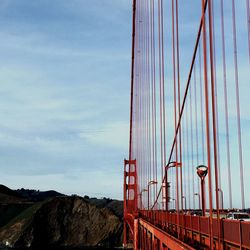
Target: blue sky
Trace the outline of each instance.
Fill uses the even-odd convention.
[[[0,182],[13,188],[25,187],[43,190],[54,189],[67,194],[74,193],[99,197],[122,198],[123,170],[123,159],[128,156],[130,79],[131,43],[131,25],[132,1],[122,0],[0,0],[0,9],[0,96],[0,163],[1,177]],[[247,54],[246,10],[245,3],[236,2],[240,91],[241,102],[243,151],[246,194],[249,192],[248,178],[249,146],[250,135],[248,102],[249,96],[249,64]],[[190,3],[185,0],[180,0],[180,40],[181,84],[185,85],[189,68],[199,21],[200,1],[196,0],[192,4],[197,8],[190,8]],[[229,106],[230,133],[232,160],[233,186],[239,187],[239,177],[237,153],[236,120],[234,78],[231,20],[231,4],[225,0],[225,10],[226,36],[228,88],[230,101]],[[172,105],[173,100],[171,36],[170,1],[165,1],[165,73],[167,116],[167,155],[172,141],[173,132]],[[219,14],[219,1],[215,1],[215,33],[218,38],[216,42],[217,56],[217,67],[218,95],[223,95]],[[219,98],[221,153],[221,170],[226,173],[225,150],[225,131],[223,103],[225,99]],[[234,187],[233,198],[237,207],[240,202],[239,189]],[[227,199],[227,180],[223,177],[221,185]],[[247,205],[250,201],[246,195]]]
[[[0,33],[2,38],[0,42],[0,80],[1,84],[0,93],[0,114],[1,118],[0,129],[0,154],[1,182],[13,188],[25,187],[44,190],[53,189],[66,193],[87,194],[91,196],[122,198],[122,170],[123,158],[127,156],[128,140],[130,73],[131,41],[131,6],[130,1],[121,0],[117,1],[81,0],[50,0],[31,1],[1,0],[0,5]]]

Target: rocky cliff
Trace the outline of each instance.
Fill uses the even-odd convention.
[[[26,210],[9,223],[0,229],[0,243],[12,247],[34,247],[45,248],[51,246],[100,246],[111,247],[121,245],[122,239],[122,222],[120,218],[107,207],[99,208],[95,205],[90,203],[87,199],[76,197],[58,197],[35,204]]]

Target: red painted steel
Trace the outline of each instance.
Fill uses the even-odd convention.
[[[146,229],[148,235],[149,232],[151,235],[151,240],[154,239],[154,241],[159,241],[159,244],[162,245],[164,244],[166,246],[170,249],[177,249],[175,250],[184,249],[188,249],[192,250],[195,248],[193,248],[181,241],[176,239],[176,238],[167,233],[160,229],[156,227],[152,224],[142,219],[139,220],[140,230],[145,229]],[[154,247],[153,249],[158,249]]]
[[[169,234],[169,235],[176,236],[178,231],[182,231],[184,234],[184,242],[185,242],[194,247],[197,247],[197,245],[204,245],[204,247],[210,247],[210,241],[208,240],[210,236],[210,221],[209,217],[205,217],[188,215],[180,215],[180,223],[178,226],[177,219],[177,213],[168,213],[164,211],[154,211],[156,218],[165,217],[164,223],[161,223],[161,220],[153,220],[152,216],[148,216],[148,210],[144,210],[139,212],[139,217],[151,224],[156,226],[154,232],[158,229]],[[224,219],[220,219],[220,229],[222,233],[220,239],[221,249],[233,249],[238,247],[242,247],[245,249],[250,249],[250,223],[248,222],[233,220]],[[212,221],[214,241],[216,245],[216,249],[219,249],[219,242],[218,237],[219,233],[217,220],[215,217]],[[178,240],[176,237],[176,243]],[[184,227],[184,222],[186,223]]]
[[[128,243],[134,241],[135,237],[135,233],[134,222],[138,215],[138,205],[137,184],[137,175],[136,164],[136,160],[124,160],[124,234],[123,243],[126,247]]]
[[[133,0],[133,8],[132,27],[132,57],[131,62],[132,60],[131,67],[131,93],[130,102],[130,130],[129,149],[129,160],[132,160],[132,144],[133,136],[132,138],[133,122],[133,106],[134,94],[133,96],[134,90],[134,71],[135,65],[134,67],[135,59],[135,28],[136,10],[136,0]]]
[[[199,4],[191,1],[188,4],[177,0],[168,1],[158,0],[133,0],[132,31],[131,97],[130,104],[130,126],[129,159],[124,161],[124,246],[133,243],[135,250],[184,249],[250,249],[250,222],[225,219],[227,211],[236,212],[231,208],[235,206],[232,188],[237,189],[237,193],[241,193],[240,202],[245,209],[244,181],[243,146],[241,137],[240,92],[240,84],[246,85],[240,76],[240,63],[248,61],[244,56],[249,54],[249,22],[245,23],[245,34],[238,23],[240,7],[246,7],[247,20],[249,20],[249,1],[200,0]],[[190,30],[183,35],[183,28],[190,28],[185,22],[184,12],[188,15],[199,15],[195,23],[191,16],[193,29],[197,29],[197,35],[192,37]],[[239,56],[238,36],[247,40],[244,52]],[[195,43],[195,47],[190,49],[190,67],[184,58],[188,52],[191,38]],[[233,185],[234,179],[231,175],[233,167],[239,171],[239,178],[237,185]],[[233,63],[234,69],[234,81],[226,75]],[[219,73],[221,73],[223,97],[217,95],[220,84]],[[226,191],[223,177],[225,167],[228,183]],[[206,167],[207,177],[201,175],[200,166]],[[224,145],[220,145],[222,134],[224,128],[225,132]],[[229,30],[230,26],[232,30],[231,41],[227,41]],[[237,151],[230,149],[238,143],[238,153],[231,155]],[[235,111],[231,110],[230,102],[235,104]],[[234,125],[237,129],[237,137],[233,129]],[[222,60],[218,60],[218,54],[222,55]],[[232,112],[236,118],[232,123]],[[226,63],[229,57],[233,62]],[[186,73],[187,81],[182,80]],[[224,156],[221,147],[226,152]],[[201,182],[196,174],[196,168]],[[235,91],[232,96],[232,87]]]

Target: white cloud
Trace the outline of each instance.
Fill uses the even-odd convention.
[[[80,132],[80,137],[88,140],[92,143],[106,146],[119,148],[121,150],[127,150],[126,145],[128,145],[129,131],[129,123],[127,122],[115,122],[113,123],[100,125],[99,130],[97,129],[99,128],[95,129],[85,132]]]

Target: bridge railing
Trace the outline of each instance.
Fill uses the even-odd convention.
[[[233,249],[237,248],[244,249],[250,249],[250,222],[235,220],[224,219],[224,218],[219,219],[219,225],[217,218],[212,218],[212,226],[209,217],[183,214],[172,213],[160,210],[140,210],[139,213],[140,217],[152,224],[160,228],[170,234],[181,239],[185,242],[189,244],[194,246],[199,245],[210,246],[212,241],[216,249],[218,249],[220,239],[220,244],[222,248],[220,249]],[[220,238],[219,238],[219,230],[220,232]],[[218,226],[220,226],[220,230],[219,229]]]

